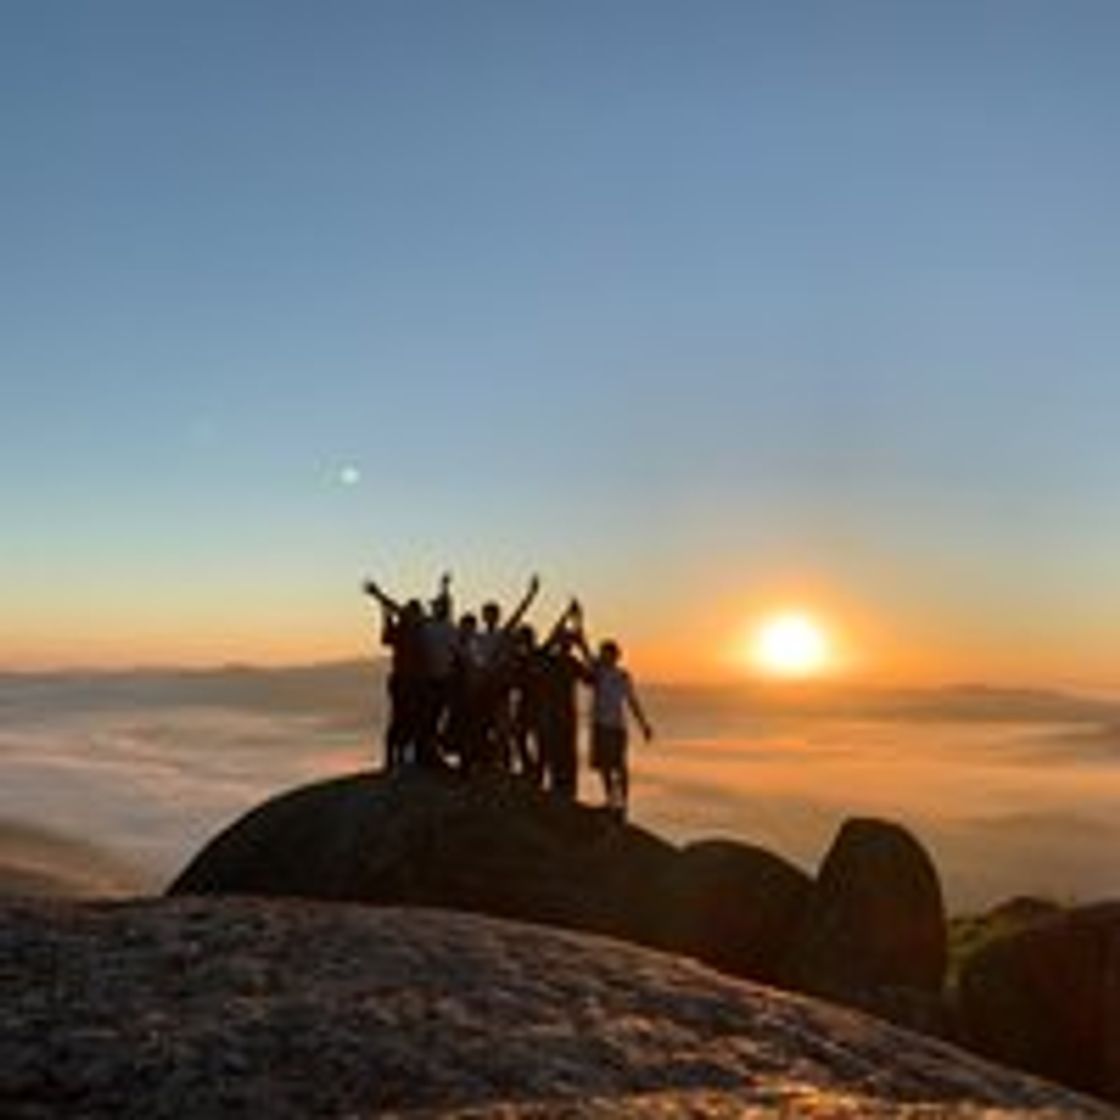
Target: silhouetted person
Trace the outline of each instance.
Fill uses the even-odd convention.
[[[560,796],[574,801],[578,791],[578,685],[592,682],[591,671],[578,656],[580,615],[578,605],[574,601],[549,634],[538,655],[536,724],[544,786]]]
[[[453,619],[450,573],[445,573],[441,578],[438,594],[431,600],[429,611],[423,622],[421,630],[423,651],[423,679],[419,733],[417,747],[419,762],[424,765],[438,765],[440,743],[451,697],[453,671],[455,666],[455,653],[459,638],[458,631]]]
[[[478,621],[475,615],[468,613],[459,618],[451,678],[447,720],[444,737],[446,750],[457,755],[461,769],[468,773],[478,768],[484,752],[481,740],[485,730],[482,697],[483,674],[477,656]]]
[[[514,636],[511,691],[510,699],[511,721],[512,762],[518,772],[536,785],[543,782],[543,765],[539,731],[544,652],[538,645],[533,627],[522,624]]]
[[[482,724],[480,739],[483,765],[509,767],[512,733],[511,692],[514,686],[516,663],[516,644],[513,636],[539,592],[539,576],[533,575],[523,596],[507,620],[502,624],[501,606],[493,601],[485,603],[481,610],[483,625],[475,640],[476,659],[481,673],[480,712]]]
[[[592,709],[590,766],[601,774],[607,807],[622,821],[626,816],[629,783],[627,759],[627,708],[639,723],[647,742],[654,734],[639,701],[629,672],[621,666],[621,649],[614,640],[601,642],[598,653],[589,663],[592,680]]]
[[[374,581],[365,581],[362,589],[377,601],[382,611],[381,641],[390,651],[390,669],[387,680],[389,711],[385,735],[385,767],[392,770],[409,761],[420,736],[423,714],[423,694],[425,667],[422,633],[424,618],[422,606],[418,600],[412,600],[402,606],[385,594]]]

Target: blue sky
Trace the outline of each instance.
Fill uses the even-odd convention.
[[[727,615],[769,595],[810,594],[872,622],[883,660],[925,648],[941,671],[1052,673],[1101,678],[1120,633],[1116,596],[1120,298],[1120,76],[1120,8],[1111,3],[690,3],[678,2],[110,3],[6,3],[0,11],[0,127],[5,153],[0,220],[0,498],[7,523],[0,572],[14,630],[0,660],[195,659],[344,652],[363,639],[354,579],[370,568],[404,589],[452,563],[471,594],[514,593],[530,567],[540,567],[556,597],[576,587],[659,668],[674,646],[710,643]],[[357,486],[339,483],[345,465],[361,470]]]

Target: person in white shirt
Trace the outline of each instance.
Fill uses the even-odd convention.
[[[621,664],[621,650],[617,642],[608,640],[601,642],[597,656],[590,659],[592,695],[591,714],[591,742],[590,765],[600,773],[608,809],[621,820],[625,820],[627,808],[629,783],[627,759],[627,710],[636,719],[647,741],[653,738],[653,730],[640,703],[630,674]]]
[[[514,635],[540,590],[540,578],[534,574],[530,579],[526,592],[509,617],[503,623],[501,606],[492,600],[481,607],[482,627],[475,636],[473,650],[480,677],[480,707],[482,755],[479,761],[485,766],[509,769],[511,762],[513,732],[511,698],[517,650]]]

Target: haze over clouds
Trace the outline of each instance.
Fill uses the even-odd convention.
[[[1120,704],[1055,695],[967,690],[948,692],[818,693],[795,703],[774,694],[661,687],[649,693],[660,736],[650,747],[635,746],[635,816],[639,822],[678,839],[724,834],[763,844],[807,866],[815,866],[843,817],[868,812],[906,822],[930,845],[942,869],[953,907],[971,908],[1022,892],[1086,899],[1120,892]],[[263,799],[296,784],[369,766],[379,754],[381,674],[373,667],[346,664],[292,670],[122,674],[104,677],[7,677],[0,682],[0,821],[43,829],[99,849],[99,862],[89,862],[90,878],[108,890],[159,889],[214,832]],[[10,868],[54,868],[75,883],[81,862],[44,845],[33,860],[25,834],[17,846],[7,831],[0,862]],[[600,793],[586,773],[581,791],[591,801]],[[101,874],[108,863],[118,867],[115,883]]]

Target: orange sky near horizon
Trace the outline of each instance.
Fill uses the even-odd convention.
[[[854,601],[822,586],[805,584],[800,588],[775,586],[744,594],[714,592],[709,600],[673,600],[654,617],[633,611],[631,602],[601,609],[594,600],[587,601],[591,637],[616,636],[623,645],[628,664],[645,680],[677,683],[774,679],[751,660],[750,645],[762,623],[784,612],[797,611],[811,618],[824,632],[830,652],[816,679],[831,682],[931,685],[968,681],[1002,684],[1112,686],[1117,682],[1104,619],[1094,644],[1085,633],[1077,650],[1047,634],[1043,619],[1004,631],[944,612],[912,611]],[[0,667],[13,671],[89,668],[123,669],[156,666],[206,667],[227,664],[285,665],[379,656],[377,612],[356,593],[317,601],[300,595],[281,605],[273,594],[232,598],[223,611],[221,599],[187,595],[154,608],[106,598],[90,602],[60,594],[48,609],[24,607],[9,612],[7,632],[0,641]],[[544,627],[557,604],[550,600],[529,616]],[[476,605],[464,595],[463,610]]]

